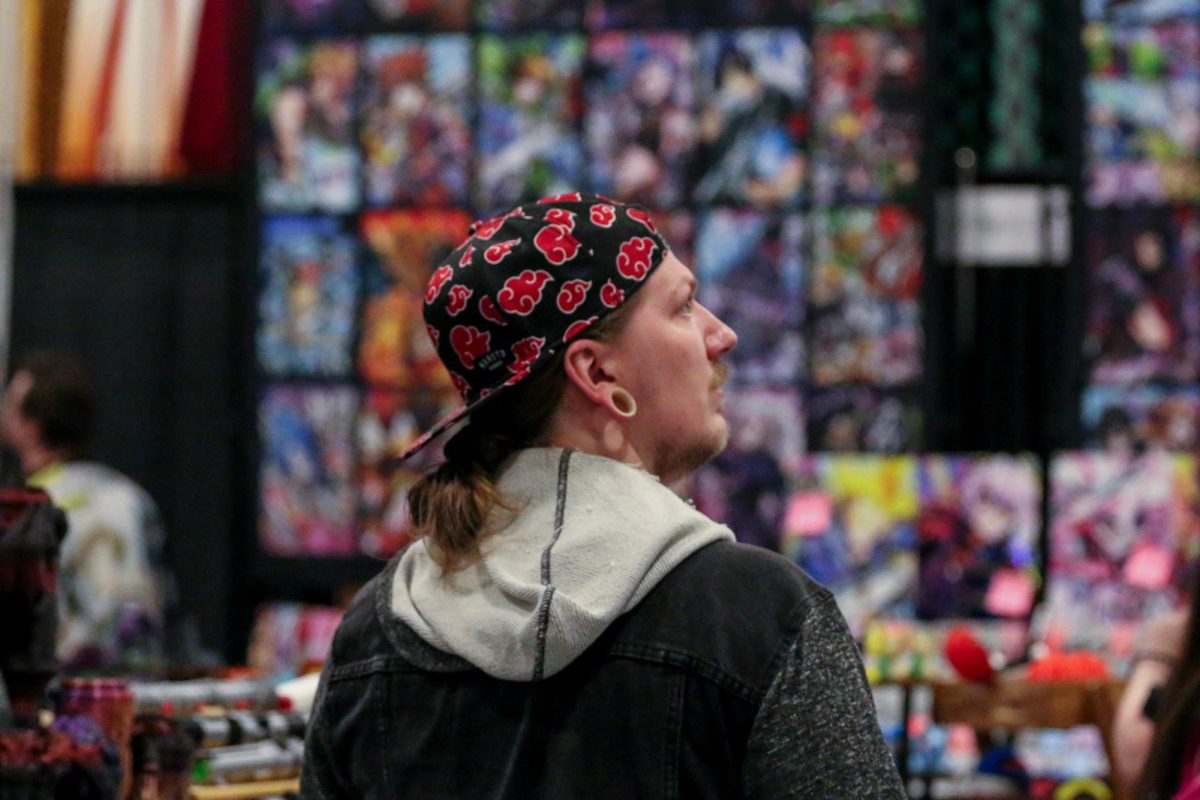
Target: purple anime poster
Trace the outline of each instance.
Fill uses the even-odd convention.
[[[673,254],[688,267],[694,269],[694,245],[696,233],[696,219],[692,213],[684,210],[658,211],[651,210],[651,219],[670,247]]]
[[[813,13],[817,26],[828,27],[874,26],[882,27],[913,26],[919,24],[922,18],[920,0],[815,0]]]
[[[574,0],[487,0],[475,3],[475,17],[480,26],[486,30],[518,32],[543,29],[567,30],[579,28],[582,24],[585,3]]]
[[[590,38],[586,91],[585,137],[589,153],[589,178],[592,191],[657,208],[675,207],[685,199],[686,167],[695,142],[694,50],[690,38],[684,34],[663,32],[643,33],[607,32]]]
[[[1176,19],[1200,19],[1200,0],[1084,0],[1083,9],[1085,20],[1103,20],[1123,25],[1144,25]]]
[[[441,447],[435,443],[403,462],[395,461],[420,435],[461,402],[456,394],[436,391],[398,392],[376,389],[367,392],[356,423],[358,502],[358,522],[361,533],[360,547],[365,554],[388,559],[411,540],[411,529],[407,498],[409,490],[424,473],[441,461]]]
[[[471,217],[464,211],[422,208],[364,213],[361,222],[361,234],[370,255],[365,266],[365,295],[358,352],[359,373],[369,385],[403,392],[431,392],[454,395],[449,375],[441,364],[424,322],[423,305],[426,285],[434,266],[466,237]]]
[[[1044,637],[1054,645],[1106,650],[1119,660],[1130,655],[1138,625],[1178,605],[1192,577],[1188,568],[1199,546],[1200,519],[1197,515],[1197,478],[1195,457],[1154,451],[1132,458],[1095,452],[1058,454],[1052,462],[1049,573],[1042,629]]]
[[[361,137],[366,201],[374,205],[450,205],[466,203],[469,194],[468,169],[471,147],[467,110],[470,91],[471,52],[467,35],[446,34],[430,36],[404,35],[375,36],[365,41],[364,56],[366,87],[361,109]]]
[[[350,40],[328,40],[305,44],[279,38],[260,50],[254,102],[257,138],[257,158],[260,205],[268,211],[301,211],[313,209],[335,213],[351,211],[359,201],[358,181],[359,159],[353,136],[354,110],[351,103],[358,69],[358,45]]]
[[[739,344],[725,359],[731,368],[733,384],[796,385],[803,376],[804,355],[802,334],[804,266],[802,260],[804,230],[801,215],[716,208],[702,216],[697,229],[694,270],[699,281],[699,300],[738,334]]]
[[[1134,210],[1095,212],[1085,245],[1090,295],[1084,350],[1091,365],[1092,383],[1128,384],[1154,380],[1192,381],[1196,378],[1200,346],[1200,222],[1194,209],[1143,208]]]
[[[1195,22],[1174,21],[1129,28],[1092,22],[1085,27],[1083,36],[1089,58],[1089,74],[1085,83],[1087,109],[1088,199],[1093,206],[1200,201],[1200,79],[1200,29]]]
[[[697,140],[692,163],[692,200],[701,204],[723,203],[764,207],[792,207],[803,198],[807,169],[806,150],[809,128],[808,89],[811,68],[809,47],[798,31],[790,29],[754,29],[735,31],[715,31],[702,34],[698,41],[698,72],[697,97],[701,99],[697,123]]]
[[[263,26],[266,31],[287,33],[316,31],[323,32],[349,30],[363,20],[363,0],[265,0],[262,4]]]
[[[899,453],[918,449],[921,438],[922,418],[916,391],[885,390],[859,385],[843,385],[826,388],[812,388],[806,395],[809,450],[817,452],[851,453],[856,452]]]
[[[610,29],[642,29],[675,26],[679,17],[677,6],[687,0],[654,0],[650,2],[643,0],[592,0],[587,5],[585,13],[585,27],[594,31]]]
[[[1200,449],[1200,386],[1165,386],[1148,384],[1130,387],[1103,385],[1091,385],[1083,393],[1083,419],[1088,445],[1096,446],[1109,453],[1129,456],[1144,451],[1190,452]]]
[[[815,140],[813,150],[813,194],[819,203],[874,202],[909,198],[914,192],[919,172],[920,122],[918,91],[921,84],[921,35],[916,29],[833,29],[818,34],[814,46],[815,77],[814,100]]]
[[[1033,456],[990,455],[986,456],[923,456],[919,464],[920,509],[917,520],[919,563],[916,602],[917,616],[924,619],[1029,619],[1040,578],[1037,565],[1038,536],[1041,525],[1042,492],[1040,467]]]
[[[818,386],[832,386],[855,382],[887,387],[914,383],[920,378],[922,343],[919,296],[922,279],[922,234],[917,220],[906,210],[898,206],[842,208],[814,213],[813,261],[807,296],[811,381]]]
[[[356,551],[352,437],[358,402],[358,391],[347,387],[317,387],[277,386],[269,389],[260,401],[258,420],[261,445],[259,534],[262,550],[273,555],[300,556],[350,555]]]
[[[579,128],[582,94],[582,67],[586,43],[583,36],[542,34],[518,37],[482,36],[478,46],[479,114],[477,144],[476,206],[485,214],[503,210],[519,202],[578,189],[584,170]]]
[[[358,293],[358,273],[356,267],[356,240],[337,219],[310,217],[272,217],[263,222],[260,262],[259,324],[257,334],[258,361],[265,373],[277,376],[346,377],[350,374]]]
[[[916,522],[918,508],[917,459],[911,456],[843,455],[816,454],[805,457],[795,477],[783,517],[783,552],[833,593],[855,636],[860,637],[871,622],[881,618],[912,618],[917,569]]]
[[[790,482],[802,460],[805,433],[800,393],[794,389],[760,387],[742,388],[728,387],[726,391],[724,412],[730,429],[729,443],[725,450],[695,475],[692,481],[692,492],[697,508],[715,520],[728,524],[740,541],[779,551]]]
[[[413,30],[464,30],[470,26],[470,10],[471,0],[365,0],[365,5],[377,22],[389,27],[397,27]]]
[[[691,27],[699,27],[773,25],[800,27],[808,27],[814,0],[676,0],[677,15],[682,24]]]

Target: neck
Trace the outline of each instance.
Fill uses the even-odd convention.
[[[649,465],[645,463],[630,439],[626,426],[611,416],[606,409],[586,401],[580,402],[568,392],[559,409],[552,418],[544,444],[553,447],[567,448],[616,460],[653,473]]]

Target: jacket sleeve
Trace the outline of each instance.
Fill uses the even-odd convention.
[[[905,798],[905,794],[892,756],[885,744],[858,650],[840,613],[829,594],[810,608],[795,639],[791,642],[758,711],[747,744],[744,766],[745,797],[749,800],[772,798]]]
[[[325,698],[328,688],[329,672],[332,665],[328,663],[322,673],[306,734],[299,795],[302,800],[338,800],[354,796],[341,775],[340,765],[336,763],[330,739],[330,731],[326,713]]]

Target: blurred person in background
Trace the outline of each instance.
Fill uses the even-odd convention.
[[[46,491],[67,516],[68,532],[59,554],[57,656],[64,671],[153,668],[161,665],[163,655],[164,617],[163,527],[155,503],[143,489],[121,473],[99,463],[83,460],[94,427],[95,401],[85,368],[66,352],[42,351],[31,354],[16,367],[0,406],[0,432],[6,445],[14,451],[26,483]]]

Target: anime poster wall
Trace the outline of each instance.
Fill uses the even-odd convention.
[[[586,139],[590,152],[589,167],[591,184],[596,192],[655,208],[674,208],[686,199],[687,171],[695,144],[695,52],[690,36],[676,32],[633,33],[607,32],[590,38],[585,125]]]
[[[366,203],[373,205],[413,204],[430,205],[460,205],[468,202],[471,143],[467,104],[470,91],[471,48],[468,35],[447,34],[432,36],[378,36],[367,39],[363,51],[366,87],[361,109],[361,140],[364,160],[363,173]]]
[[[263,221],[260,269],[262,289],[259,298],[258,357],[262,370],[274,375],[345,377],[350,373],[358,291],[358,278],[355,266],[357,240],[333,218],[275,217]]]
[[[855,636],[859,638],[873,619],[913,618],[917,570],[916,524],[919,507],[918,460],[915,456],[848,455],[811,455],[804,458],[792,482],[783,517],[782,552],[832,591]]]
[[[1040,580],[1038,561],[1038,538],[1041,525],[1041,472],[1038,460],[1031,456],[992,455],[988,456],[927,456],[920,458],[919,477],[920,509],[917,521],[917,537],[920,563],[916,591],[916,613],[920,619],[1029,619]]]
[[[1194,385],[1168,386],[1147,384],[1133,387],[1100,385],[1089,386],[1083,393],[1083,422],[1087,438],[1086,444],[1112,454],[1129,456],[1146,451],[1188,452],[1200,448],[1200,388]]]
[[[481,36],[477,46],[480,98],[475,205],[487,214],[499,212],[523,200],[576,190],[583,178],[583,153],[579,133],[583,59],[586,45],[584,37],[573,34],[542,34],[517,37]]]
[[[326,661],[335,631],[342,618],[342,612],[339,608],[291,603],[269,603],[258,607],[248,649],[248,664],[260,674],[281,682],[303,674]]]
[[[1138,208],[1140,209],[1094,211],[1085,250],[1089,269],[1090,308],[1084,342],[1085,354],[1091,365],[1091,381],[1097,383],[1126,385],[1151,381],[1186,382],[1195,380],[1200,362],[1200,221],[1194,208]]]
[[[1134,458],[1091,451],[1056,455],[1051,467],[1050,570],[1042,628],[1044,637],[1055,645],[1105,650],[1119,660],[1131,654],[1138,625],[1177,606],[1192,577],[1188,567],[1200,548],[1200,520],[1197,516],[1197,465],[1194,457],[1153,451]]]
[[[307,43],[279,38],[260,51],[254,107],[258,143],[259,199],[264,209],[280,211],[303,211],[313,209],[336,213],[352,211],[359,201],[358,169],[360,161],[353,134],[354,107],[352,101],[358,66],[358,44],[351,40],[326,40]]]
[[[269,389],[259,403],[259,433],[262,451],[259,475],[261,499],[259,531],[261,549],[271,554],[321,556],[353,554],[358,546],[355,531],[355,489],[353,481],[352,431],[358,404],[358,392],[352,387],[279,386]]]
[[[699,204],[733,204],[763,207],[793,207],[803,198],[808,165],[807,144],[811,58],[809,47],[797,30],[759,29],[755,30],[708,32],[699,36],[697,93],[700,101],[692,183],[692,201]]]

